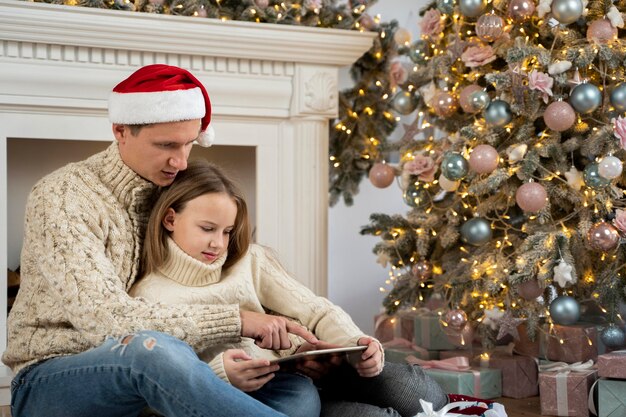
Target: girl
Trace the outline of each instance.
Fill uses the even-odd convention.
[[[290,276],[282,267],[271,251],[259,245],[252,244],[246,203],[241,193],[217,166],[202,160],[190,161],[187,169],[179,173],[174,183],[163,191],[152,212],[146,232],[143,261],[144,276],[131,290],[131,295],[165,303],[214,304],[239,304],[240,310],[262,314],[268,311],[299,321],[321,340],[315,347],[295,336],[280,333],[281,347],[293,347],[287,350],[275,351],[258,348],[253,339],[245,338],[198,353],[221,378],[275,409],[293,417],[342,416],[413,416],[421,410],[419,398],[431,402],[438,409],[448,401],[440,387],[417,366],[387,363],[383,370],[384,359],[383,350],[379,342],[363,333],[343,310],[325,298],[317,296]],[[328,369],[328,365],[309,360],[301,365],[298,372],[278,372],[279,365],[270,365],[269,360],[299,351],[337,346],[356,346],[368,346],[358,361],[345,362]]]

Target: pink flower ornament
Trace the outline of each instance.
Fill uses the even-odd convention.
[[[617,229],[621,231],[622,233],[626,233],[626,210],[623,210],[617,209],[615,213],[615,217],[613,221],[613,223]]]
[[[436,9],[429,9],[425,14],[423,18],[419,24],[421,32],[421,35],[431,37],[429,38],[434,38],[442,32],[444,27],[441,18],[441,13]]]
[[[434,178],[437,168],[435,161],[431,157],[422,155],[416,155],[413,160],[411,160],[405,163],[403,169],[405,172],[411,175],[416,175],[420,181],[428,182],[432,182]]]
[[[532,90],[536,90],[541,92],[543,100],[547,105],[548,102],[548,97],[553,95],[552,88],[554,81],[552,77],[545,73],[539,72],[537,70],[533,69],[528,76],[529,86]]]
[[[392,88],[405,83],[408,78],[408,71],[405,62],[400,58],[396,57],[390,62],[389,77],[390,83]]]
[[[471,68],[480,66],[485,65],[495,60],[496,56],[491,46],[487,45],[485,46],[471,46],[466,49],[461,55],[461,59],[465,64],[466,66]]]
[[[626,119],[619,115],[617,119],[613,119],[614,129],[614,136],[620,140],[620,147],[626,150]]]

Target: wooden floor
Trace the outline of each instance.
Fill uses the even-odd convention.
[[[501,398],[494,400],[504,405],[507,413],[509,417],[541,417],[540,410],[540,404],[539,397],[533,397],[524,399]]]

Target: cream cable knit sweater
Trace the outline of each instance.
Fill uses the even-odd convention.
[[[166,332],[187,342],[198,352],[217,344],[240,341],[241,328],[237,303],[214,305],[164,305],[130,297],[127,293],[136,278],[144,232],[156,187],[136,174],[121,161],[116,141],[105,150],[83,161],[67,165],[40,180],[32,190],[27,203],[24,241],[21,260],[21,288],[8,319],[8,346],[1,360],[16,373],[25,366],[50,357],[79,353],[102,343],[107,336],[118,336],[145,329]]]
[[[348,314],[325,298],[317,296],[287,273],[269,250],[259,245],[251,245],[249,251],[241,260],[226,271],[222,271],[223,257],[209,266],[193,258],[184,252],[170,238],[169,243],[170,258],[158,271],[143,278],[131,289],[130,294],[156,302],[200,304],[223,304],[238,303],[242,310],[264,313],[266,308],[280,314],[297,319],[321,340],[343,346],[355,346],[359,338],[365,335],[353,322]],[[253,339],[243,338],[240,343],[227,343],[209,348],[200,353],[201,358],[209,363],[218,376],[228,382],[223,364],[222,351],[231,348],[244,349],[251,357],[272,359],[279,357],[286,352],[262,349],[255,345]]]

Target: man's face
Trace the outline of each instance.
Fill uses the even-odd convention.
[[[187,169],[187,161],[193,142],[199,135],[201,123],[199,119],[186,121],[161,123],[143,127],[135,137],[128,126],[113,124],[113,132],[119,144],[120,155],[124,163],[143,178],[159,186],[166,186],[172,183],[178,172]]]

